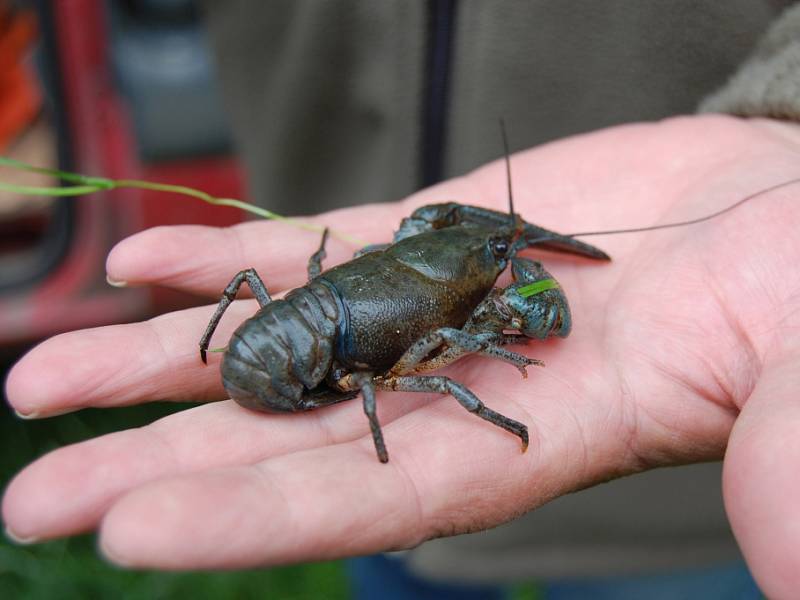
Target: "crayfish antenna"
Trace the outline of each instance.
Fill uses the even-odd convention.
[[[509,210],[509,214],[512,226],[514,229],[515,238],[521,234],[523,229],[523,221],[514,211],[513,195],[511,171],[510,154],[507,133],[503,117],[499,117],[499,122],[501,131],[506,169],[507,179],[508,194]]]

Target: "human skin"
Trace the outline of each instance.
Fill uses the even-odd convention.
[[[230,401],[212,402],[159,420],[148,427],[115,433],[54,451],[25,468],[7,487],[1,510],[9,534],[20,541],[38,541],[98,529],[101,551],[119,565],[167,569],[235,568],[342,557],[413,546],[433,537],[482,529],[503,523],[556,497],[602,481],[654,467],[724,459],[723,491],[730,520],[749,567],[768,598],[790,598],[800,584],[800,293],[800,184],[774,190],[712,221],[677,229],[587,239],[614,257],[608,264],[534,251],[567,292],[574,317],[571,337],[515,348],[547,363],[523,380],[514,367],[483,357],[464,358],[444,372],[473,390],[490,407],[529,426],[531,447],[522,455],[517,438],[467,413],[452,397],[424,394],[381,393],[377,405],[391,462],[379,464],[359,400],[303,414],[273,415],[250,412]],[[565,233],[670,222],[706,215],[754,192],[800,176],[800,130],[788,123],[703,116],[618,127],[567,139],[512,156],[516,210],[527,220]],[[56,336],[34,349],[13,368],[6,383],[9,402],[22,416],[41,417],[90,406],[107,407],[159,400],[224,400],[215,353],[202,365],[196,344],[214,308],[210,306],[168,314],[144,323],[105,327]],[[162,284],[215,298],[237,270],[255,266],[272,294],[304,284],[306,259],[318,246],[318,235],[273,222],[253,222],[225,229],[192,226],[156,228],[124,240],[109,254],[108,277],[131,285]],[[372,243],[389,240],[393,228],[418,205],[453,200],[504,210],[507,203],[504,165],[499,161],[393,204],[364,206],[328,213],[313,220]],[[237,324],[256,310],[253,299],[234,303],[211,344],[220,347]],[[332,238],[324,267],[346,260],[354,248]]]

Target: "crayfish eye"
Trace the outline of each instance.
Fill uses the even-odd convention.
[[[510,245],[508,241],[504,239],[494,239],[490,241],[490,247],[494,255],[498,257],[504,257],[509,253]]]

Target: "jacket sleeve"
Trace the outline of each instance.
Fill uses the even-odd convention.
[[[750,56],[724,86],[703,100],[698,108],[699,112],[722,112],[746,117],[761,116],[800,122],[800,5],[795,5],[785,11],[771,27]]]

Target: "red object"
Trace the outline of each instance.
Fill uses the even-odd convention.
[[[198,299],[161,289],[115,289],[105,283],[105,256],[116,242],[134,233],[156,225],[188,223],[223,226],[242,221],[242,213],[233,209],[213,206],[185,197],[141,190],[115,190],[76,199],[75,221],[71,243],[65,256],[52,272],[32,289],[0,296],[0,345],[37,340],[62,331],[110,323],[137,320],[159,312],[198,303]],[[118,179],[143,179],[195,187],[217,196],[242,197],[242,178],[234,157],[207,158],[145,165],[137,157],[130,118],[123,99],[114,85],[108,63],[108,40],[106,3],[101,0],[72,0],[51,3],[56,30],[57,55],[64,89],[64,110],[68,119],[74,170],[89,175],[98,175]]]

